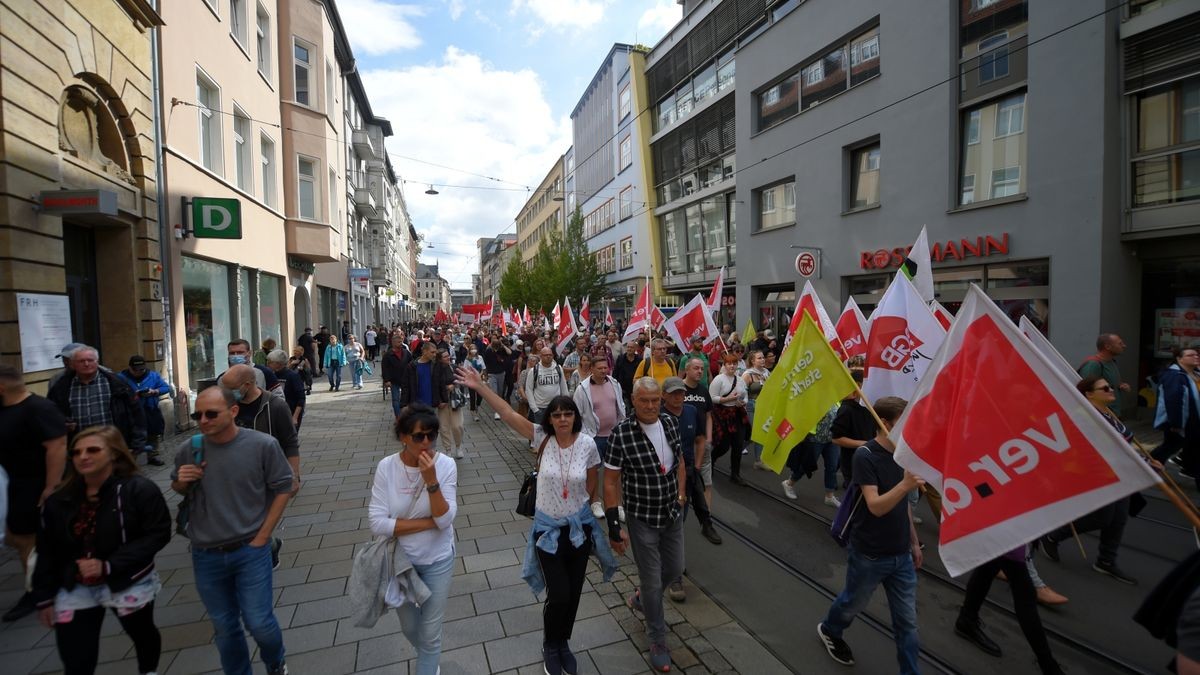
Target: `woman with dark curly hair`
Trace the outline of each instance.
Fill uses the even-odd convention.
[[[95,670],[99,654],[99,639],[106,608],[111,609],[134,643],[140,674],[156,672],[161,651],[161,638],[153,620],[154,599],[161,587],[154,563],[155,554],[170,542],[171,518],[160,488],[141,475],[120,431],[114,426],[89,427],[76,435],[68,453],[70,458],[64,481],[45,501],[37,541],[38,556],[33,578],[33,591],[43,625],[55,628],[57,649],[66,675],[90,675]]]
[[[395,538],[398,551],[402,551],[430,592],[430,597],[419,606],[402,596],[396,577],[391,578],[384,602],[396,609],[404,635],[417,651],[416,670],[417,675],[437,675],[440,660],[442,624],[453,573],[455,550],[454,519],[457,511],[456,498],[457,470],[454,460],[436,451],[439,423],[436,410],[421,404],[412,404],[402,410],[394,425],[395,436],[402,444],[401,451],[383,458],[377,467],[368,512],[371,531],[375,535]]]

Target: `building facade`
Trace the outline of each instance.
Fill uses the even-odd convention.
[[[1200,162],[1195,160],[1200,134],[1195,102],[1200,100],[1200,52],[1190,45],[1200,23],[1191,3],[1030,3],[1023,0],[965,0],[951,4],[928,2],[919,11],[886,3],[783,3],[738,44],[737,57],[741,80],[736,98],[737,136],[736,213],[739,251],[755,265],[741,270],[737,295],[739,325],[750,317],[759,327],[785,328],[801,284],[797,256],[806,252],[819,262],[811,279],[831,312],[852,295],[866,311],[873,307],[923,224],[928,227],[938,300],[954,311],[970,284],[978,284],[1015,319],[1027,315],[1070,361],[1078,362],[1093,351],[1097,333],[1120,332],[1130,347],[1121,363],[1124,379],[1136,387],[1161,364],[1168,346],[1200,337],[1198,255],[1200,251]],[[954,50],[928,50],[928,43],[950,37]],[[1029,50],[1029,35],[1049,36]]]
[[[0,181],[6,187],[0,193],[0,343],[5,344],[0,360],[21,369],[34,390],[44,392],[47,380],[62,366],[57,353],[73,340],[98,347],[101,363],[114,369],[124,368],[130,356],[138,353],[159,370],[168,356],[162,301],[164,289],[156,150],[158,117],[153,98],[154,31],[163,21],[151,4],[137,0],[74,4],[46,0],[22,3],[18,12],[6,8],[0,30],[5,47],[0,82],[3,125],[0,131]]]
[[[606,295],[615,317],[631,311],[639,293],[649,280],[656,296],[662,296],[661,265],[656,258],[651,226],[655,197],[649,187],[653,181],[647,150],[651,127],[649,117],[638,113],[646,107],[647,93],[645,74],[646,48],[617,43],[607,54],[573,112],[572,190],[583,222],[583,235],[602,272],[606,274]],[[670,306],[672,301],[659,297],[660,304]]]
[[[449,315],[452,308],[450,291],[448,282],[440,275],[438,263],[432,265],[418,264],[418,271],[416,277],[417,289],[418,319],[427,320],[432,320],[439,310]]]
[[[491,238],[482,238],[477,240],[480,262],[480,302],[485,302],[494,296],[498,295],[498,287],[511,259],[518,254],[517,247],[517,234],[507,233]]]
[[[461,311],[464,304],[470,304],[474,302],[472,290],[468,288],[458,289],[449,289],[450,296],[451,308],[451,313],[456,313]]]
[[[562,233],[567,214],[563,181],[564,177],[564,157],[560,156],[524,205],[515,219],[517,230],[517,253],[527,266],[531,265],[541,243],[553,232]]]

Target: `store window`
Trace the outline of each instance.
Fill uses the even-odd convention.
[[[1025,193],[1027,181],[1025,171],[1027,134],[1026,105],[1026,94],[1022,92],[964,111],[961,119],[962,141],[960,147],[961,160],[960,181],[961,188],[959,204],[963,205]]]
[[[214,377],[226,368],[226,347],[231,338],[231,300],[228,267],[196,258],[184,256],[181,261],[188,376],[190,387],[195,388],[200,380]]]
[[[262,340],[269,338],[275,339],[278,344],[283,345],[287,344],[282,338],[282,324],[281,277],[265,274],[259,274],[258,301],[259,331]]]
[[[1132,169],[1133,206],[1147,206],[1190,201],[1200,198],[1200,75],[1154,88],[1137,94],[1135,107],[1136,147]]]
[[[757,312],[754,316],[754,323],[757,330],[772,330],[778,339],[782,339],[790,325],[797,299],[794,287],[789,285],[756,289]]]
[[[254,331],[253,316],[254,292],[251,278],[252,270],[242,267],[238,272],[238,285],[237,300],[238,314],[237,337],[247,340],[255,350],[258,346],[258,334]]]

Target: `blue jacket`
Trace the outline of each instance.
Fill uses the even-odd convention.
[[[1157,406],[1154,427],[1161,430],[1176,429],[1183,429],[1185,437],[1200,434],[1200,392],[1194,379],[1177,364],[1172,364],[1161,372],[1158,378]]]
[[[127,370],[123,370],[116,375],[124,382],[137,394],[143,391],[156,390],[160,391],[160,396],[139,396],[139,400],[147,411],[158,409],[159,400],[161,395],[173,396],[173,388],[161,376],[157,371],[147,369],[140,382]]]
[[[545,590],[545,580],[535,552],[534,546],[549,554],[554,554],[558,550],[561,528],[568,525],[570,542],[576,547],[583,545],[585,534],[582,526],[590,524],[593,548],[602,569],[605,582],[610,581],[617,569],[617,563],[606,534],[600,527],[598,522],[590,510],[590,505],[585,504],[578,513],[563,519],[553,519],[539,510],[535,513],[527,545],[522,572],[522,579],[526,581],[535,596]]]
[[[338,362],[340,367],[347,365],[346,354],[343,346],[340,342],[335,345],[330,345],[326,348],[323,363],[323,368],[329,369],[334,361]]]

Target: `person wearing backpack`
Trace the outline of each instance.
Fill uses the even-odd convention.
[[[853,488],[858,487],[859,495],[848,494],[834,522],[842,521],[844,508],[850,511],[846,584],[817,628],[817,634],[832,659],[843,665],[854,665],[853,652],[842,636],[857,615],[865,609],[878,585],[882,584],[886,590],[896,643],[899,672],[903,675],[918,674],[919,645],[916,612],[916,570],[921,567],[923,556],[916,534],[907,497],[908,493],[924,485],[925,481],[900,467],[892,456],[895,446],[887,434],[904,412],[908,402],[898,397],[882,397],[873,407],[887,428],[856,450],[853,459]]]
[[[560,395],[568,396],[567,378],[561,365],[555,363],[553,353],[548,346],[544,346],[539,353],[539,362],[530,367],[524,381],[525,396],[529,404],[529,419],[536,425],[540,425],[542,421],[542,413],[553,398]]]

